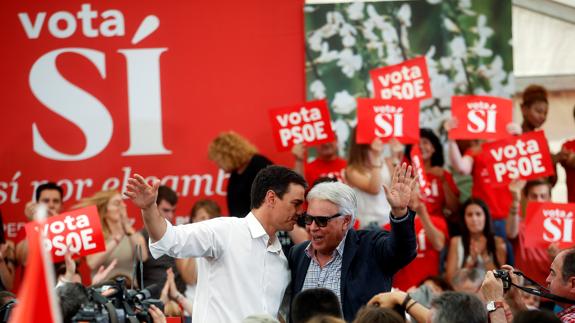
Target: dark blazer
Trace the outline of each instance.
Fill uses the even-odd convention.
[[[398,223],[391,221],[391,232],[383,231],[349,230],[347,234],[343,253],[341,277],[341,298],[344,317],[346,321],[352,321],[360,307],[364,305],[375,295],[382,292],[388,292],[391,288],[393,275],[400,269],[405,266],[416,257],[416,237],[414,227],[414,220],[415,212],[410,210],[407,216],[410,218]],[[292,280],[291,287],[291,295],[295,297],[302,289],[311,259],[305,253],[305,248],[309,245],[309,240],[294,246],[290,251],[288,257]]]

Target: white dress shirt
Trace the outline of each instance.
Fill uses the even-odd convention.
[[[277,238],[268,246],[269,237],[260,223],[251,212],[245,218],[225,217],[185,225],[173,226],[167,221],[167,229],[162,239],[149,245],[152,256],[156,258],[164,254],[177,258],[204,257],[199,260],[197,290],[193,305],[192,321],[196,323],[238,322],[249,315],[258,314],[268,314],[276,317],[290,278],[288,263]]]

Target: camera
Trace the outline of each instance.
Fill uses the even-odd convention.
[[[72,322],[93,322],[97,323],[118,322],[147,322],[151,323],[153,321],[148,312],[150,305],[154,305],[163,311],[163,304],[160,300],[150,298],[151,292],[157,286],[153,285],[141,290],[127,289],[125,285],[125,279],[121,277],[115,279],[115,283],[107,288],[114,292],[106,297],[101,295],[101,289],[91,288],[88,290],[90,302],[82,305],[80,309],[72,319]]]
[[[502,280],[504,292],[508,291],[510,289],[512,281],[511,282],[511,278],[509,272],[505,270],[497,269],[499,270],[494,270],[494,274],[495,278],[498,278]]]

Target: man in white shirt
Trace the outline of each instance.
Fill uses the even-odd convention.
[[[177,258],[201,257],[198,268],[198,281],[192,321],[197,323],[208,322],[238,322],[251,314],[268,314],[277,317],[281,302],[290,279],[288,264],[275,233],[280,230],[291,231],[302,211],[306,182],[301,176],[289,169],[278,166],[269,166],[258,173],[252,185],[251,194],[251,204],[252,210],[245,218],[225,217],[179,226],[173,226],[161,216],[155,203],[159,185],[157,181],[150,186],[139,174],[130,179],[125,193],[142,211],[145,226],[149,233],[151,255],[156,258],[164,254]]]

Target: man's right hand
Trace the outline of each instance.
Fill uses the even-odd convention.
[[[151,186],[146,182],[142,176],[135,174],[133,178],[128,179],[127,189],[124,193],[125,196],[131,199],[134,204],[141,209],[147,209],[154,205],[156,201],[159,185],[160,187],[160,183],[157,179]]]

